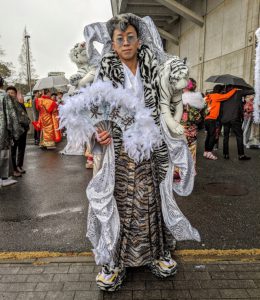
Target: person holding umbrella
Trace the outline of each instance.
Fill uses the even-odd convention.
[[[223,125],[224,129],[223,150],[223,154],[225,159],[229,159],[229,138],[230,130],[231,128],[236,137],[237,144],[238,158],[240,160],[250,160],[251,158],[245,155],[244,150],[242,125],[243,121],[243,97],[247,95],[254,94],[254,89],[238,89],[234,95],[227,101],[223,102],[221,107],[222,113],[221,118],[221,122]],[[225,89],[228,91],[232,90],[236,86],[230,85]]]
[[[217,75],[209,77],[205,82],[210,82],[219,83],[226,86],[226,92],[229,93],[235,91],[234,95],[231,95],[228,101],[224,101],[221,105],[221,112],[220,120],[224,128],[223,150],[223,154],[225,159],[229,159],[229,135],[231,127],[236,136],[237,144],[238,156],[239,160],[248,160],[251,158],[244,154],[243,135],[242,127],[243,117],[243,97],[247,95],[254,94],[254,89],[250,85],[246,83],[244,79],[233,75],[227,74],[222,75]]]
[[[61,141],[61,133],[59,129],[58,131],[59,126],[58,115],[58,106],[56,102],[51,99],[51,93],[49,89],[44,89],[41,97],[36,100],[36,107],[39,112],[39,117],[38,121],[32,123],[36,130],[41,130],[40,140],[40,144],[39,144],[41,148],[52,149],[56,148],[56,143]]]
[[[223,89],[223,85],[218,84],[214,86],[213,91],[212,93],[208,94],[205,98],[207,105],[208,113],[206,117],[205,118],[205,129],[207,133],[206,139],[205,142],[205,150],[203,156],[208,159],[213,160],[217,160],[217,156],[215,156],[212,152],[214,147],[215,141],[217,124],[217,120],[219,116],[221,101],[223,101],[227,100],[235,93],[236,89],[234,89],[224,94],[222,93]]]

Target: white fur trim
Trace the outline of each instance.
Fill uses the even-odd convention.
[[[123,140],[125,149],[129,156],[137,162],[139,162],[145,159],[149,159],[154,148],[160,145],[162,139],[159,128],[155,123],[151,115],[150,109],[146,108],[140,99],[134,96],[132,92],[122,87],[114,88],[111,82],[104,82],[99,80],[91,85],[81,89],[79,93],[70,97],[65,97],[65,103],[59,107],[60,114],[60,128],[67,128],[67,135],[70,140],[77,144],[90,144],[90,140],[92,136],[96,131],[94,125],[99,122],[106,120],[115,122],[119,125],[123,132]],[[115,108],[119,108],[121,117],[111,119],[110,113]],[[97,119],[93,118],[91,110],[94,106],[99,107],[99,114]],[[123,122],[124,118],[129,116],[130,117],[134,116],[134,122],[126,126]]]
[[[201,93],[199,92],[184,92],[182,95],[182,100],[184,105],[188,105],[187,104],[192,107],[194,107],[198,109],[203,109],[205,105],[205,102],[203,98]]]

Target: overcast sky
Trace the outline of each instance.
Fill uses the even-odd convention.
[[[35,61],[34,66],[39,77],[46,77],[49,71],[61,71],[65,72],[67,77],[76,72],[77,68],[75,64],[71,62],[68,54],[70,49],[78,42],[84,41],[83,30],[86,25],[94,22],[103,21],[107,21],[112,15],[110,0],[7,0],[0,0],[1,5],[0,24],[0,45],[6,53],[2,60],[12,62],[18,72],[18,59],[21,49],[24,28],[26,25],[27,31],[30,35],[30,45],[33,57]]]

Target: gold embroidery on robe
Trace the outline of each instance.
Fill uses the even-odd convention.
[[[55,147],[55,143],[61,141],[61,133],[59,129],[58,111],[58,107],[56,103],[52,100],[43,96],[42,98],[38,98],[37,101],[37,108],[39,111],[39,118],[38,122],[41,129],[41,131],[40,146],[49,147]]]

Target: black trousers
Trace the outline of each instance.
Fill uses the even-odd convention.
[[[223,124],[224,128],[223,150],[223,152],[224,155],[229,155],[229,136],[231,127],[236,137],[238,155],[240,156],[244,155],[243,135],[242,126],[242,122],[239,120],[235,120]]]
[[[38,141],[39,143],[40,137],[40,131],[34,130],[34,139],[36,143]]]
[[[210,152],[212,151],[215,143],[216,133],[216,120],[210,119],[206,119],[205,122],[205,129],[207,132],[207,134],[205,142],[205,151]]]
[[[25,131],[20,137],[18,140],[14,140],[14,143],[12,147],[11,148],[11,154],[13,167],[14,171],[17,171],[17,167],[23,167],[23,163],[24,159],[26,145],[27,131]],[[18,149],[18,154],[17,152]]]

